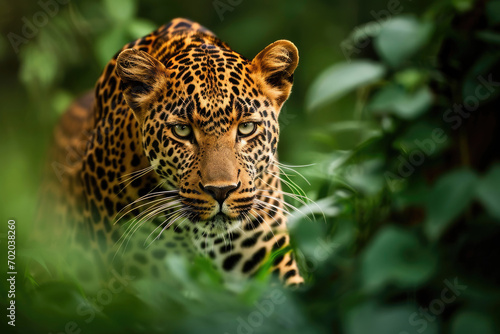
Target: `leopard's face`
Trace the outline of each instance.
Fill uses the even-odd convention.
[[[250,212],[254,204],[256,189],[256,181],[266,170],[276,151],[278,139],[277,112],[264,96],[238,97],[231,93],[223,100],[210,100],[202,97],[203,89],[198,86],[190,97],[180,88],[171,94],[172,100],[157,103],[156,110],[161,110],[145,120],[143,130],[143,141],[145,153],[154,169],[163,179],[167,188],[180,190],[178,194],[184,207],[188,209],[190,221],[200,222],[200,228],[231,229],[238,227],[241,221],[255,213]]]
[[[259,213],[255,210],[257,186],[262,176],[273,161],[277,148],[279,131],[278,116],[281,106],[288,96],[291,86],[291,78],[286,69],[291,66],[295,68],[297,60],[296,50],[292,43],[283,41],[277,53],[276,47],[262,52],[252,61],[248,61],[233,51],[203,43],[186,49],[163,63],[146,53],[135,50],[124,50],[117,60],[117,69],[123,83],[125,99],[134,112],[141,126],[143,149],[151,165],[163,181],[163,186],[169,190],[178,190],[177,199],[181,216],[189,219],[198,229],[213,232],[231,231],[239,227],[244,220],[255,219]],[[271,60],[280,69],[272,68]]]

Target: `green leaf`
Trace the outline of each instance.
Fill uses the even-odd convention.
[[[487,17],[489,25],[492,26],[497,24],[500,23],[500,1],[496,0],[497,1],[490,1],[486,3],[486,8],[485,13]]]
[[[118,22],[124,22],[130,20],[132,20],[136,12],[137,5],[135,0],[105,0],[105,7],[111,18]]]
[[[469,311],[462,311],[453,318],[451,322],[451,334],[468,334],[472,333],[491,334],[495,333],[495,327],[494,323],[492,319],[483,314],[475,312]]]
[[[95,50],[97,54],[99,60],[102,65],[106,65],[116,52],[117,52],[127,43],[128,39],[124,30],[119,27],[110,30],[106,33],[101,36],[97,41],[97,46]]]
[[[375,159],[371,159],[358,164],[349,166],[346,170],[345,177],[346,181],[355,189],[365,194],[374,195],[381,191],[385,183],[383,176],[383,161],[377,158]]]
[[[20,55],[22,64],[19,72],[20,80],[31,88],[44,87],[49,87],[53,85],[58,75],[58,60],[53,53],[33,44],[34,45],[28,45],[22,49]]]
[[[366,249],[362,258],[361,269],[363,284],[366,290],[373,291],[380,288],[389,283],[393,283],[401,287],[413,287],[423,283],[431,276],[434,271],[436,261],[430,250],[420,243],[416,236],[410,232],[392,226],[388,226],[380,231]]]
[[[477,197],[483,205],[494,218],[500,219],[500,164],[495,164],[489,171],[482,179],[478,181],[476,192]]]
[[[46,259],[48,254],[52,255],[54,254],[50,254],[50,252],[42,250],[38,248],[30,248],[26,249],[23,249],[22,252],[19,252],[22,256],[28,258],[26,259],[32,260],[39,264],[46,272],[50,274],[51,272],[47,264],[47,263]]]
[[[435,122],[419,120],[412,123],[405,132],[402,133],[393,143],[393,147],[399,150],[406,155],[410,155],[414,151],[421,151],[427,157],[435,156],[441,152],[443,148],[450,144],[450,140],[448,140],[448,136],[440,126],[439,122]]]
[[[403,99],[395,103],[393,112],[398,116],[403,119],[413,119],[419,116],[427,111],[431,105],[433,97],[431,92],[427,87],[423,87],[412,94],[406,94]]]
[[[33,300],[31,302],[35,305],[40,306],[44,314],[37,314],[37,316],[49,316],[55,318],[62,318],[65,316],[69,318],[75,316],[77,308],[80,305],[87,302],[74,285],[69,283],[57,282],[51,282],[41,285],[33,296]]]
[[[156,25],[148,20],[138,19],[134,19],[127,28],[129,33],[130,33],[131,37],[135,39],[140,38],[152,32],[156,29]]]
[[[358,305],[347,314],[345,334],[365,334],[369,333],[398,334],[419,334],[418,330],[423,328],[418,321],[419,326],[415,326],[416,322],[410,322],[410,319],[422,319],[415,311],[419,308],[406,305],[398,305],[389,307],[371,302]],[[437,321],[430,322],[426,321],[425,334],[434,334],[438,333]]]
[[[426,184],[422,179],[417,182],[413,182],[415,183],[411,186],[407,187],[398,193],[394,194],[394,205],[396,209],[402,211],[402,209],[412,206],[418,205],[419,206],[424,205],[427,199],[428,191],[429,190]]]
[[[53,102],[52,100],[53,106],[53,110],[57,112],[58,115],[62,115],[66,110],[71,103],[73,101],[74,97],[71,93],[65,90],[61,89],[59,89],[54,93]]]
[[[191,281],[188,270],[188,266],[184,258],[176,256],[168,256],[165,260],[165,262],[170,271],[171,271],[172,275],[180,281],[185,283]]]
[[[345,135],[352,135],[356,137],[356,141],[360,143],[364,142],[372,138],[381,136],[382,132],[379,125],[373,121],[355,120],[348,120],[346,121],[341,121],[329,124],[327,130],[331,133],[340,138],[340,136]],[[330,138],[327,139],[330,140]]]
[[[428,73],[424,72],[420,69],[414,68],[411,68],[397,72],[394,76],[395,82],[399,84],[409,91],[413,90],[422,84],[428,78]]]
[[[382,78],[385,73],[385,69],[381,64],[366,60],[357,60],[349,63],[345,62],[334,65],[324,70],[312,84],[308,92],[306,99],[306,105],[308,110],[313,110],[327,103],[333,102],[356,88],[373,83]]]
[[[469,10],[473,7],[474,0],[452,0],[452,3],[455,8],[460,12],[465,12]]]
[[[471,97],[478,98],[480,103],[487,101],[496,96],[497,92],[488,90],[488,87],[483,87],[482,91],[478,92],[478,86],[484,86],[483,81],[479,80],[480,76],[486,81],[490,80],[492,73],[497,65],[500,54],[499,52],[484,52],[475,62],[467,72],[465,76],[462,91],[463,98]],[[487,93],[484,95],[484,90]]]
[[[298,222],[309,216],[317,215],[321,217],[324,215],[326,217],[331,217],[338,216],[341,210],[335,205],[335,201],[333,197],[326,197],[309,203],[305,202],[295,210],[292,214],[288,216],[287,227],[292,230]]]
[[[484,30],[476,33],[476,37],[481,40],[488,43],[493,44],[500,45],[500,34],[497,32],[490,30]]]
[[[376,113],[390,112],[405,120],[413,119],[419,116],[428,110],[432,103],[432,94],[428,87],[423,87],[414,93],[407,93],[402,87],[395,85],[388,85],[378,92],[375,95],[368,107],[368,109]]]
[[[396,17],[383,23],[381,30],[375,41],[374,45],[376,50],[383,60],[393,67],[398,67],[413,55],[428,41],[432,31],[433,26],[429,23],[422,23],[413,17]]]
[[[474,195],[477,182],[477,176],[473,171],[466,169],[454,171],[441,177],[436,183],[433,189],[430,191],[426,205],[427,215],[427,219],[425,223],[425,231],[430,238],[435,240],[448,228],[452,221],[460,215],[469,205]]]

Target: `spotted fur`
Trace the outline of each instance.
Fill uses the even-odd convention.
[[[282,250],[273,260],[272,268],[287,285],[303,282],[290,249],[276,155],[279,136],[278,115],[291,90],[294,72],[298,63],[298,51],[291,42],[283,40],[272,43],[251,60],[242,57],[200,25],[184,19],[175,19],[150,34],[125,46],[106,66],[96,85],[94,94],[86,96],[75,103],[67,112],[56,130],[52,164],[59,177],[53,179],[46,197],[66,204],[57,210],[57,223],[70,225],[70,237],[81,243],[91,253],[102,258],[104,267],[117,251],[115,247],[137,233],[148,243],[133,243],[126,247],[138,268],[158,274],[158,265],[171,249],[182,248],[207,254],[226,276],[231,278],[252,275],[277,251]],[[69,151],[78,152],[77,158],[68,160]],[[244,134],[239,130],[241,126],[254,129]],[[180,136],[178,131],[191,132],[188,136]],[[128,230],[119,226],[129,220]]]

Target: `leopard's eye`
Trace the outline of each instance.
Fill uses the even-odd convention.
[[[256,129],[257,127],[255,123],[253,122],[245,122],[247,123],[243,123],[238,126],[238,134],[243,137],[251,135]]]
[[[191,135],[192,131],[191,127],[188,125],[178,124],[180,125],[175,125],[173,130],[174,134],[180,138],[185,139],[189,137]]]

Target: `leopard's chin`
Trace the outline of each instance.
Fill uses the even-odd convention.
[[[241,219],[237,219],[231,218],[222,213],[219,213],[214,216],[208,220],[201,220],[196,224],[200,227],[197,228],[208,233],[222,234],[226,234],[231,232],[241,227],[242,222]]]

